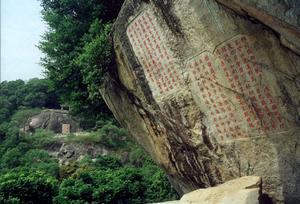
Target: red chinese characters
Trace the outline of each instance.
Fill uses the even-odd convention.
[[[205,104],[209,111],[209,117],[215,130],[216,130],[215,134],[219,140],[223,141],[236,138],[245,137],[245,132],[240,128],[238,120],[235,113],[235,109],[232,102],[230,100],[224,93],[224,87],[218,83],[218,81],[215,70],[216,66],[214,56],[208,52],[205,52],[192,59],[188,62],[187,66],[192,74],[191,78],[198,86],[201,99]]]
[[[148,11],[145,11],[142,13],[131,22],[127,29],[127,35],[132,45],[133,49],[143,68],[147,79],[154,94],[157,95],[168,93],[173,90],[180,86],[183,82],[182,76],[178,68],[178,64],[173,56],[172,52],[166,45],[166,40],[162,40],[165,38],[164,33],[152,13]]]
[[[250,44],[250,39],[246,36],[239,36],[218,47],[215,52],[221,61],[221,65],[232,90],[235,91],[243,96],[237,98],[244,113],[244,116],[250,130],[257,130],[267,132],[278,129],[284,128],[285,124],[279,112],[278,108],[274,102],[274,98],[271,93],[270,88],[266,85],[262,84],[262,68],[258,62],[257,64],[257,59],[254,48]]]

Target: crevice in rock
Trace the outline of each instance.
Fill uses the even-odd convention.
[[[276,33],[277,33],[278,38],[282,45],[298,55],[300,55],[300,34],[299,29],[292,25],[280,19],[265,12],[258,8],[256,8],[241,2],[238,3],[227,0],[214,0],[217,2],[227,8],[234,11],[236,14],[244,17],[246,16],[248,20],[254,19],[259,23],[266,26],[268,28]]]
[[[285,86],[282,82],[279,81],[277,82],[280,88],[282,94],[281,99],[283,103],[284,104],[285,104],[287,108],[287,112],[291,115],[295,115],[294,121],[292,122],[296,123],[300,123],[300,117],[299,119],[300,112],[299,114],[297,104],[294,104],[289,93],[288,92]]]
[[[145,94],[144,95],[148,103],[152,105],[155,109],[159,107],[153,97],[152,93],[148,84],[143,70],[141,65],[137,59],[133,51],[131,43],[130,43],[126,33],[126,26],[128,25],[127,18],[123,18],[122,16],[133,16],[135,13],[135,11],[141,9],[142,3],[138,1],[134,1],[132,2],[125,2],[113,27],[113,32],[112,30],[113,36],[114,58],[115,60],[117,55],[116,51],[120,53],[119,58],[120,56],[124,66],[129,66],[133,72],[136,78],[136,82],[137,82],[139,86]],[[109,74],[112,79],[116,80],[118,86],[122,88],[126,92],[130,92],[126,88],[120,81],[118,74],[118,69],[117,67],[110,69]],[[126,52],[127,59],[123,59],[125,54]],[[146,3],[148,2],[143,2]],[[131,94],[133,93],[128,93]]]
[[[207,127],[201,123],[201,128],[203,141],[204,143],[209,149],[210,150],[212,151],[214,148],[214,147],[207,132]]]
[[[166,23],[170,29],[176,36],[180,37],[184,37],[184,33],[182,31],[181,25],[179,19],[171,12],[172,10],[172,4],[171,0],[152,0],[153,4],[159,9],[160,13],[164,19]]]

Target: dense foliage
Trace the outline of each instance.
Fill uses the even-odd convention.
[[[41,171],[34,172],[26,171],[22,171],[14,172],[14,171],[1,176],[0,177],[0,203],[6,203],[15,204],[19,203],[30,204],[34,204],[41,203],[48,204],[52,203],[52,197],[58,193],[58,184],[56,179],[46,174]]]
[[[126,139],[127,133],[124,129],[120,128],[110,121],[106,121],[106,123],[99,127],[98,127],[97,131],[87,133],[77,134],[76,136],[72,134],[68,135],[68,136],[65,140],[66,142],[70,142],[77,143],[75,142],[82,143],[90,143],[99,144],[103,145],[112,149],[124,148],[131,142]]]
[[[41,60],[45,69],[46,79],[32,79],[26,83],[21,80],[0,83],[0,203],[7,204],[38,204],[42,203],[69,204],[85,204],[89,203],[98,204],[139,204],[176,199],[177,195],[162,170],[146,155],[144,151],[128,138],[126,132],[116,124],[100,95],[99,90],[104,76],[114,65],[110,35],[113,22],[117,15],[123,0],[41,0],[43,20],[48,24],[49,29],[42,38],[39,47],[46,56]],[[59,108],[59,102],[70,107],[73,114],[75,114],[81,119],[81,123],[87,131],[81,134],[71,134],[67,136],[58,136],[51,132],[43,130],[37,130],[33,133],[27,133],[19,130],[24,125],[28,118],[38,113],[44,108]],[[93,157],[87,155],[82,159],[61,165],[50,147],[69,143],[101,145],[115,153],[110,155]],[[124,153],[129,156],[124,160],[122,156]]]
[[[115,157],[109,156],[101,156],[93,161],[88,158],[85,159],[85,161],[80,163],[77,170],[69,177],[61,183],[59,194],[55,199],[55,203],[124,203],[137,204],[160,201],[168,199],[175,199],[176,195],[174,192],[165,176],[159,168],[150,161],[145,162],[144,166],[139,168],[137,167],[126,165],[122,165],[120,161]]]
[[[0,159],[0,203],[52,203],[63,204],[76,203],[80,204],[89,203],[114,204],[116,203],[125,204],[138,204],[175,199],[177,196],[174,190],[170,185],[165,175],[148,157],[141,149],[137,152],[138,147],[134,146],[128,148],[136,151],[129,150],[131,160],[126,163],[122,163],[118,156],[98,156],[95,160],[88,156],[81,160],[65,166],[59,166],[57,159],[50,156],[48,151],[41,149],[40,141],[36,143],[35,139],[41,138],[40,134],[46,137],[53,137],[53,135],[40,131],[31,136],[27,135],[16,139],[17,135],[10,135],[0,145],[3,155]],[[136,161],[137,157],[144,161]]]
[[[55,90],[51,81],[47,79],[39,79],[35,78],[30,80],[26,84],[23,80],[9,81],[10,82],[5,81],[0,84],[0,123],[1,123],[11,117],[18,109],[35,108],[59,108],[58,98]],[[22,117],[20,115],[14,117]],[[24,111],[23,114],[27,114]]]
[[[38,130],[33,133],[27,133],[20,130],[29,117],[37,114],[44,108],[49,108],[57,106],[57,97],[48,84],[48,80],[33,79],[26,83],[20,80],[11,82],[3,82],[0,86],[1,97],[8,101],[8,106],[1,107],[2,113],[6,113],[0,122],[0,203],[7,204],[37,204],[41,203],[72,204],[100,203],[105,204],[135,204],[170,200],[176,198],[176,194],[161,169],[154,164],[144,151],[131,141],[124,130],[109,120],[105,119],[98,121],[97,130],[80,134],[73,134],[63,137],[58,137],[52,132],[44,130]],[[58,159],[50,154],[52,147],[64,143],[81,143],[102,145],[112,150],[116,155],[99,156],[95,158],[87,155],[81,160],[60,166]],[[119,160],[123,152],[129,155],[127,161]],[[46,98],[39,98],[44,94]],[[36,99],[32,97],[37,93]]]
[[[111,117],[110,113],[100,96],[99,89],[104,74],[109,68],[113,66],[112,47],[110,36],[113,21],[116,17],[124,0],[41,0],[43,19],[48,24],[49,28],[48,32],[44,35],[39,47],[45,55],[42,61],[47,77],[52,81],[59,92],[63,102],[69,105],[74,114],[80,115],[80,118],[85,119],[85,123],[87,127],[92,127],[98,119],[105,117]]]

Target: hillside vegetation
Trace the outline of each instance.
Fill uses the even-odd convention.
[[[8,204],[22,203],[26,204],[53,203],[61,204],[106,203],[145,203],[172,199],[178,197],[169,183],[165,175],[142,150],[132,141],[128,137],[126,132],[113,121],[106,118],[98,121],[93,130],[88,130],[83,134],[76,135],[72,134],[62,137],[58,137],[52,132],[40,129],[32,133],[26,133],[20,130],[29,117],[36,115],[46,108],[58,108],[58,95],[52,88],[49,81],[44,79],[32,79],[26,83],[20,80],[0,83],[0,119],[0,203]],[[99,155],[94,158],[88,155],[82,155],[84,158],[65,165],[59,165],[58,159],[49,153],[49,148],[59,142],[103,145],[113,150],[114,154],[108,155]],[[126,151],[129,155],[129,160],[121,163],[121,154],[117,153]]]
[[[119,127],[100,95],[99,90],[104,76],[115,66],[110,35],[113,23],[124,0],[41,0],[43,20],[48,24],[48,30],[42,38],[39,47],[45,55],[41,62],[45,69],[45,79],[32,79],[27,82],[20,80],[0,83],[0,203],[15,204],[19,203],[26,204],[54,203],[59,204],[84,204],[88,203],[115,204],[134,204],[161,201],[175,199],[177,195],[162,170],[157,166],[153,162],[140,147],[130,140],[125,130]],[[79,119],[81,128],[86,132],[82,134],[71,134],[63,137],[59,137],[53,133],[45,130],[37,130],[31,133],[27,133],[19,130],[29,118],[39,113],[44,109],[58,109],[61,104],[66,105],[70,108],[71,114]],[[82,155],[82,158],[65,165],[60,165],[57,157],[50,155],[50,148],[62,142],[67,144],[72,143],[102,145],[112,150],[113,154],[93,156],[89,155]],[[121,152],[125,152],[129,155],[127,161],[122,161]]]

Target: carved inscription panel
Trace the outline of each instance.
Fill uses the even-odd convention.
[[[262,79],[268,76],[264,76],[261,65],[257,61],[256,50],[251,45],[250,38],[244,35],[240,35],[223,44],[216,49],[215,53],[222,61],[222,68],[225,73],[226,77],[230,84],[231,89],[242,94],[237,98],[243,111],[243,114],[250,128],[267,132],[276,131],[285,128],[285,123],[278,109],[278,105],[276,103],[274,95],[272,93],[268,83],[262,83],[266,80]]]
[[[285,122],[281,115],[274,97],[268,83],[263,83],[263,74],[261,65],[257,61],[256,51],[251,45],[249,38],[243,35],[239,35],[217,47],[213,55],[209,52],[204,52],[188,61],[187,68],[190,73],[192,84],[196,86],[195,94],[199,95],[200,99],[206,107],[211,125],[211,132],[214,133],[219,141],[227,141],[231,139],[247,137],[249,135],[267,133],[280,130],[285,128]]]
[[[182,75],[179,71],[179,67],[174,56],[172,52],[166,44],[167,40],[162,28],[158,22],[153,12],[146,10],[137,16],[130,24],[127,29],[127,35],[133,48],[134,52],[142,66],[148,82],[154,96],[158,96],[172,92],[183,84]]]
[[[212,128],[211,129],[220,141],[231,139],[238,137],[245,137],[245,132],[241,129],[234,105],[237,101],[234,101],[226,95],[226,87],[220,84],[221,80],[217,74],[218,70],[216,69],[218,65],[215,58],[212,54],[208,52],[204,52],[188,61],[187,66],[191,73],[191,80],[196,87],[196,94],[199,95],[201,101],[203,101],[208,111],[208,117],[210,120]]]
[[[190,74],[191,82],[196,90],[195,94],[200,98],[201,105],[206,107],[211,128],[209,129],[217,138],[221,142],[239,138],[243,138],[254,134],[258,135],[280,130],[285,128],[285,122],[281,115],[276,101],[268,83],[263,83],[264,74],[261,66],[257,61],[257,53],[253,46],[250,37],[243,35],[239,35],[218,46],[213,53],[206,51],[188,60],[186,67]],[[179,88],[184,85],[178,59],[175,57],[168,44],[168,38],[165,30],[152,11],[146,10],[141,13],[131,22],[127,28],[127,35],[132,46],[133,50],[143,69],[147,80],[153,95],[156,99],[166,94],[173,93]]]

